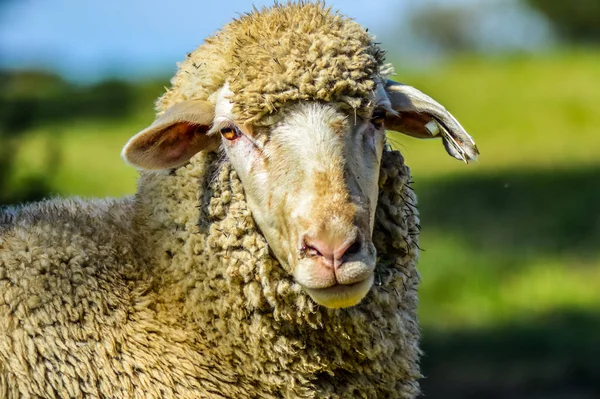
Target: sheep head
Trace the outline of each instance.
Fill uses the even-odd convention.
[[[121,154],[126,161],[142,169],[166,169],[181,166],[197,152],[222,148],[243,183],[249,209],[278,261],[318,304],[332,308],[354,306],[363,299],[373,284],[376,254],[372,238],[379,187],[378,183],[386,128],[417,137],[441,137],[449,154],[466,162],[476,157],[477,150],[473,141],[456,120],[444,107],[415,88],[387,80],[387,74],[382,72],[383,53],[358,24],[311,4],[288,6],[261,14],[257,12],[231,24],[222,35],[207,41],[205,56],[216,64],[215,51],[229,60],[216,75],[230,76],[229,80],[204,79],[206,86],[194,87],[206,72],[199,67],[186,70],[193,58],[179,67],[189,75],[200,74],[199,78],[175,76],[173,91],[167,92],[159,102],[163,107],[156,121],[129,141]],[[321,69],[314,67],[311,58],[328,57]],[[216,82],[222,83],[207,95],[206,90]],[[258,74],[262,69],[267,77],[265,83]],[[328,40],[322,45],[315,45],[323,36]],[[309,53],[297,52],[304,46]]]

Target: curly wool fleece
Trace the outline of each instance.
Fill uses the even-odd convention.
[[[214,153],[201,153],[171,174],[143,172],[135,198],[89,202],[78,200],[55,200],[8,210],[0,215],[0,398],[80,398],[412,398],[418,394],[418,327],[416,314],[418,275],[416,271],[418,220],[414,210],[414,196],[408,184],[409,172],[398,152],[384,151],[380,177],[380,194],[373,237],[378,253],[374,286],[361,304],[345,310],[318,307],[270,254],[267,243],[257,228],[246,205],[243,188],[235,172]],[[382,63],[382,54],[362,27],[315,4],[292,4],[250,14],[227,26],[183,62],[170,90],[158,101],[159,112],[187,98],[206,99],[228,79],[239,119],[267,124],[271,112],[291,100],[337,101],[355,108],[370,92]]]
[[[238,123],[271,124],[273,113],[287,103],[300,100],[325,101],[343,104],[355,110],[364,105],[363,101],[371,95],[377,81],[384,78],[391,70],[391,66],[384,64],[384,51],[378,47],[365,29],[345,16],[333,12],[322,4],[299,3],[274,6],[268,9],[257,10],[227,25],[188,56],[179,66],[178,72],[171,81],[172,86],[157,103],[158,112],[163,112],[175,104],[188,99],[206,100],[227,81],[233,94],[234,112]]]
[[[407,169],[399,152],[384,152],[374,238],[379,256],[374,287],[360,305],[345,310],[317,307],[269,253],[267,243],[255,225],[247,207],[241,183],[229,163],[219,164],[216,154],[199,154],[171,175],[144,173],[135,199],[88,202],[67,200],[51,201],[12,210],[0,218],[0,398],[40,397],[47,398],[91,397],[143,398],[414,398],[418,393],[418,354],[416,236],[418,223]]]

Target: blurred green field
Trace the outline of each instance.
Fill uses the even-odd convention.
[[[422,217],[420,315],[425,334],[424,345],[425,391],[429,397],[496,398],[600,398],[600,383],[596,374],[600,367],[600,221],[600,111],[600,51],[557,52],[547,55],[492,58],[461,57],[425,71],[405,70],[397,66],[398,80],[418,87],[445,105],[474,137],[482,154],[478,162],[468,166],[448,157],[439,141],[421,141],[393,133],[388,137],[392,145],[401,150],[412,169]],[[146,83],[136,88],[132,115],[117,120],[76,118],[29,128],[18,149],[18,166],[9,176],[8,190],[21,191],[35,176],[42,177],[50,192],[60,195],[101,196],[127,195],[135,191],[136,172],[122,163],[118,154],[126,140],[153,120],[153,101],[163,90],[160,83]]]

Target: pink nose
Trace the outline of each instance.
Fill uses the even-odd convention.
[[[324,262],[335,269],[338,269],[344,261],[344,256],[349,256],[360,251],[361,246],[355,233],[351,237],[344,240],[327,239],[316,237],[310,237],[306,236],[304,241],[306,253],[311,256],[321,257]]]

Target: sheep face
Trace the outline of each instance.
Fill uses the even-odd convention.
[[[473,160],[478,153],[473,141],[456,120],[439,103],[412,87],[389,81],[378,80],[370,97],[364,99],[365,107],[351,111],[336,102],[310,101],[292,101],[278,109],[271,125],[254,125],[238,122],[227,83],[207,100],[185,100],[171,107],[149,127],[132,138],[123,150],[123,156],[129,163],[145,169],[165,169],[180,166],[200,150],[216,150],[220,144],[243,183],[250,211],[276,257],[282,265],[317,303],[330,308],[350,307],[360,302],[372,287],[376,256],[375,248],[371,240],[377,203],[379,170],[385,139],[385,127],[417,137],[441,137],[449,154],[465,161]]]
[[[378,174],[385,138],[383,122],[388,102],[383,103],[383,107],[369,107],[368,114],[361,117],[347,114],[333,104],[313,102],[293,103],[279,111],[278,122],[269,127],[240,126],[235,123],[228,92],[226,87],[217,94],[214,124],[209,134],[221,133],[224,150],[243,183],[249,208],[278,260],[318,304],[333,308],[353,306],[365,296],[372,284],[376,258],[376,252],[371,239],[378,193]]]

